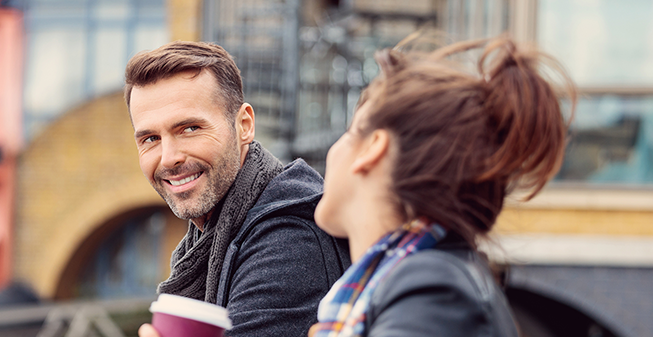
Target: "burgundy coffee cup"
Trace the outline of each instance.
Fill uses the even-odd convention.
[[[207,337],[219,337],[223,336],[224,331],[232,328],[232,324],[225,308],[205,302],[174,295],[165,294],[161,294],[156,301],[151,304],[150,311],[153,313],[152,324],[159,333],[161,337],[184,337],[188,336]]]

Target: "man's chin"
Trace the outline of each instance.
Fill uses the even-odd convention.
[[[181,219],[186,220],[197,218],[201,216],[205,213],[196,203],[189,200],[176,200],[168,196],[164,198],[169,207],[176,216]]]
[[[192,210],[181,208],[181,209],[177,207],[173,207],[169,205],[173,213],[179,218],[185,220],[189,220],[198,218],[206,214],[202,212],[197,210]]]

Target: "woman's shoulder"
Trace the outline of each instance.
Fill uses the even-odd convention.
[[[386,331],[394,331],[394,335],[413,336],[442,335],[453,336],[517,336],[516,328],[505,297],[499,287],[495,282],[489,269],[480,256],[470,249],[455,248],[453,249],[432,249],[421,251],[407,257],[398,264],[379,285],[373,294],[367,321],[370,327],[370,336],[392,336]]]
[[[379,300],[395,298],[405,292],[411,292],[418,289],[428,289],[434,287],[447,291],[456,292],[459,296],[464,295],[469,302],[481,305],[489,301],[495,291],[500,291],[486,265],[476,253],[468,249],[428,249],[404,258],[386,277],[379,285],[372,298]]]
[[[413,284],[418,285],[431,285],[450,286],[464,292],[482,302],[487,301],[495,291],[500,291],[485,260],[477,253],[470,249],[457,247],[449,249],[432,249],[424,250],[407,257],[401,261],[386,279],[388,286],[392,285],[396,286],[403,284],[409,286]]]

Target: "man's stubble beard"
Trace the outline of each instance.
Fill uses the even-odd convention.
[[[196,190],[179,193],[172,197],[165,189],[163,185],[165,183],[160,177],[164,171],[155,174],[155,184],[152,184],[155,189],[158,193],[166,202],[172,211],[177,217],[185,220],[198,218],[210,212],[226,194],[233,183],[240,168],[240,156],[234,136],[232,144],[227,147],[223,157],[213,163],[212,168],[205,164],[201,163],[184,164],[179,167],[164,172],[173,175],[177,175],[183,172],[203,171],[202,175],[206,175],[206,183],[202,190]],[[182,202],[177,203],[177,200]]]

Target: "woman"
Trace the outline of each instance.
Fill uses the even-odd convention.
[[[505,196],[515,187],[530,189],[533,197],[558,170],[563,156],[567,126],[553,88],[540,74],[544,59],[555,66],[555,61],[537,52],[523,50],[508,39],[459,43],[425,54],[385,50],[375,55],[382,73],[364,92],[350,129],[330,148],[327,160],[324,194],[314,214],[318,225],[333,236],[349,238],[352,265],[321,302],[318,314],[319,323],[313,326],[309,336],[518,336],[517,330],[504,295],[496,284],[486,263],[476,252],[475,240],[489,232],[502,208]],[[484,48],[474,75],[459,69],[451,61],[469,50]],[[567,82],[573,103],[575,95],[571,82]],[[568,79],[563,72],[557,71],[562,79]]]

